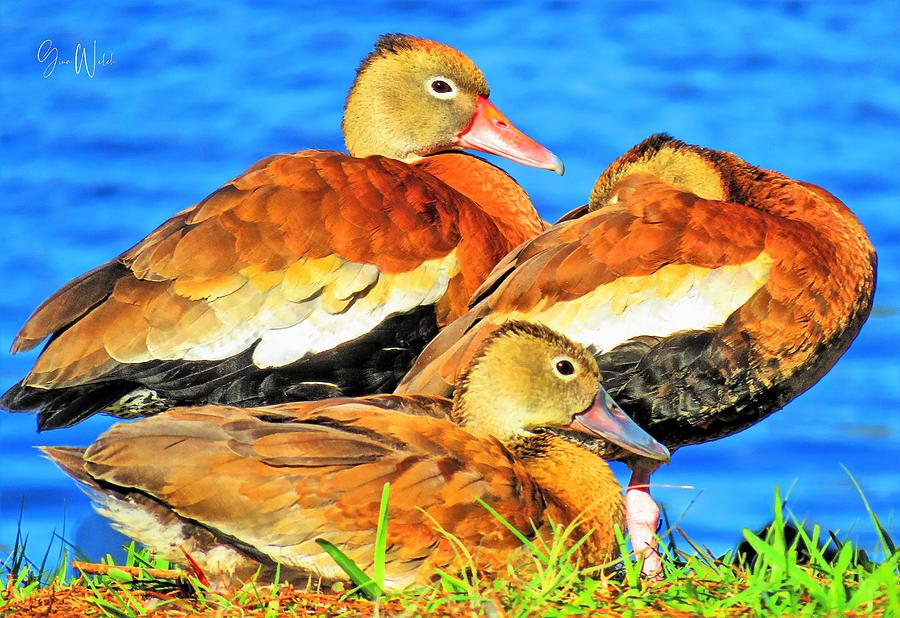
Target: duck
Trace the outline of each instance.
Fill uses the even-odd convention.
[[[690,145],[663,133],[646,139],[613,162],[598,178],[587,205],[574,210],[542,234],[526,242],[501,261],[473,297],[469,310],[428,345],[395,392],[451,393],[474,347],[507,319],[526,319],[548,325],[590,349],[595,355],[608,391],[639,425],[674,452],[680,448],[730,436],[761,421],[815,384],[850,346],[871,311],[876,279],[877,254],[861,223],[845,204],[821,187],[751,165],[731,153]],[[611,446],[604,457],[631,461],[632,475],[626,495],[628,527],[634,549],[644,558],[646,576],[658,577],[661,566],[654,538],[660,511],[648,492],[654,462],[629,459],[629,455]]]
[[[487,80],[471,59],[450,46],[405,34],[381,36],[361,65],[347,97],[342,126],[348,153],[309,150],[266,157],[195,205],[179,212],[123,254],[67,283],[34,311],[13,341],[11,353],[28,351],[47,341],[29,373],[1,397],[0,406],[9,411],[38,412],[38,430],[68,427],[100,411],[126,418],[158,412],[172,406],[210,403],[245,406],[392,391],[422,347],[443,326],[465,310],[470,296],[504,255],[545,226],[525,191],[504,170],[462,150],[472,149],[563,174],[561,159],[519,130],[490,101]]]
[[[213,405],[177,408],[134,421],[117,423],[87,448],[43,447],[44,453],[91,496],[98,511],[123,533],[153,550],[160,557],[182,563],[188,555],[210,581],[226,589],[259,572],[263,580],[279,569],[281,581],[340,581],[346,576],[316,542],[323,539],[335,545],[367,572],[373,565],[377,521],[384,483],[389,483],[385,588],[390,591],[434,581],[437,568],[449,572],[465,567],[465,556],[454,546],[458,541],[468,549],[479,572],[492,573],[533,562],[530,551],[485,504],[531,541],[552,540],[553,526],[574,526],[570,539],[582,564],[603,565],[617,554],[614,526],[622,524],[623,490],[597,449],[608,440],[643,457],[666,460],[669,452],[628,418],[603,389],[596,361],[586,349],[543,325],[512,320],[488,336],[466,370],[452,400],[436,396],[387,394],[242,408]]]

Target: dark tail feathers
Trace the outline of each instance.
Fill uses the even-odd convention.
[[[91,384],[61,389],[46,389],[24,386],[20,382],[8,390],[0,399],[0,407],[11,412],[29,412],[38,411],[38,431],[69,427],[104,409],[135,388],[133,384],[122,382],[114,382]]]

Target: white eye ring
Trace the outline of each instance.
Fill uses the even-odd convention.
[[[571,358],[567,356],[559,356],[552,359],[551,362],[555,375],[561,379],[567,381],[574,380],[578,374],[578,364]]]
[[[457,88],[453,80],[443,76],[434,76],[425,80],[425,87],[427,92],[436,98],[445,100],[454,98],[457,94]]]

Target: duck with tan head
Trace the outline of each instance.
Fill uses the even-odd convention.
[[[625,416],[600,386],[596,360],[582,347],[543,326],[512,321],[491,334],[465,372],[453,401],[441,397],[382,395],[244,409],[221,407],[178,408],[150,418],[115,425],[87,449],[48,447],[43,451],[91,494],[100,513],[112,520],[115,527],[167,559],[183,562],[182,545],[210,578],[229,586],[262,570],[270,578],[279,563],[282,581],[344,578],[343,573],[317,545],[317,538],[332,542],[367,572],[372,566],[376,527],[383,484],[390,483],[386,584],[391,590],[432,580],[438,567],[449,572],[464,565],[447,532],[468,547],[482,573],[533,562],[525,546],[477,501],[482,500],[526,536],[552,535],[552,523],[565,526],[577,520],[572,543],[588,535],[577,551],[582,564],[603,564],[617,553],[613,527],[622,523],[623,504],[620,486],[599,453],[608,440],[629,451],[656,460],[668,460],[668,452]]]
[[[472,61],[450,46],[406,35],[386,35],[362,63],[347,99],[343,128],[349,153],[307,151],[265,158],[197,204],[177,214],[128,251],[65,285],[34,312],[13,342],[12,352],[26,351],[50,338],[29,374],[4,395],[0,404],[10,411],[39,411],[38,429],[69,426],[101,410],[126,417],[153,413],[176,404],[222,403],[242,406],[390,391],[438,328],[465,310],[467,299],[506,252],[542,230],[542,222],[524,191],[503,170],[461,150],[471,148],[563,173],[560,159],[519,131],[489,102],[487,80]]]

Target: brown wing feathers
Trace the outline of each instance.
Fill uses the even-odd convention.
[[[116,280],[124,274],[125,267],[117,261],[112,261],[82,275],[69,283],[41,304],[32,314],[15,338],[11,348],[11,353],[18,353],[32,349],[53,333],[68,326],[71,322],[82,316],[108,296]]]
[[[363,566],[371,560],[374,527],[384,481],[392,484],[388,534],[404,540],[389,549],[389,575],[404,578],[426,559],[444,567],[456,559],[449,542],[434,526],[450,529],[472,550],[484,546],[498,552],[497,563],[504,563],[507,550],[519,545],[500,523],[487,516],[476,500],[482,497],[522,531],[531,531],[531,521],[540,522],[543,504],[529,475],[494,441],[477,441],[448,421],[396,412],[419,407],[422,398],[383,397],[351,401],[285,405],[268,409],[184,408],[136,423],[117,424],[85,452],[81,467],[80,451],[48,449],[48,454],[76,478],[101,494],[123,497],[134,491],[148,496],[220,536],[212,542],[238,542],[269,561],[324,571],[330,562],[312,543],[322,536],[338,544]],[[151,534],[148,527],[130,529],[131,535]]]

